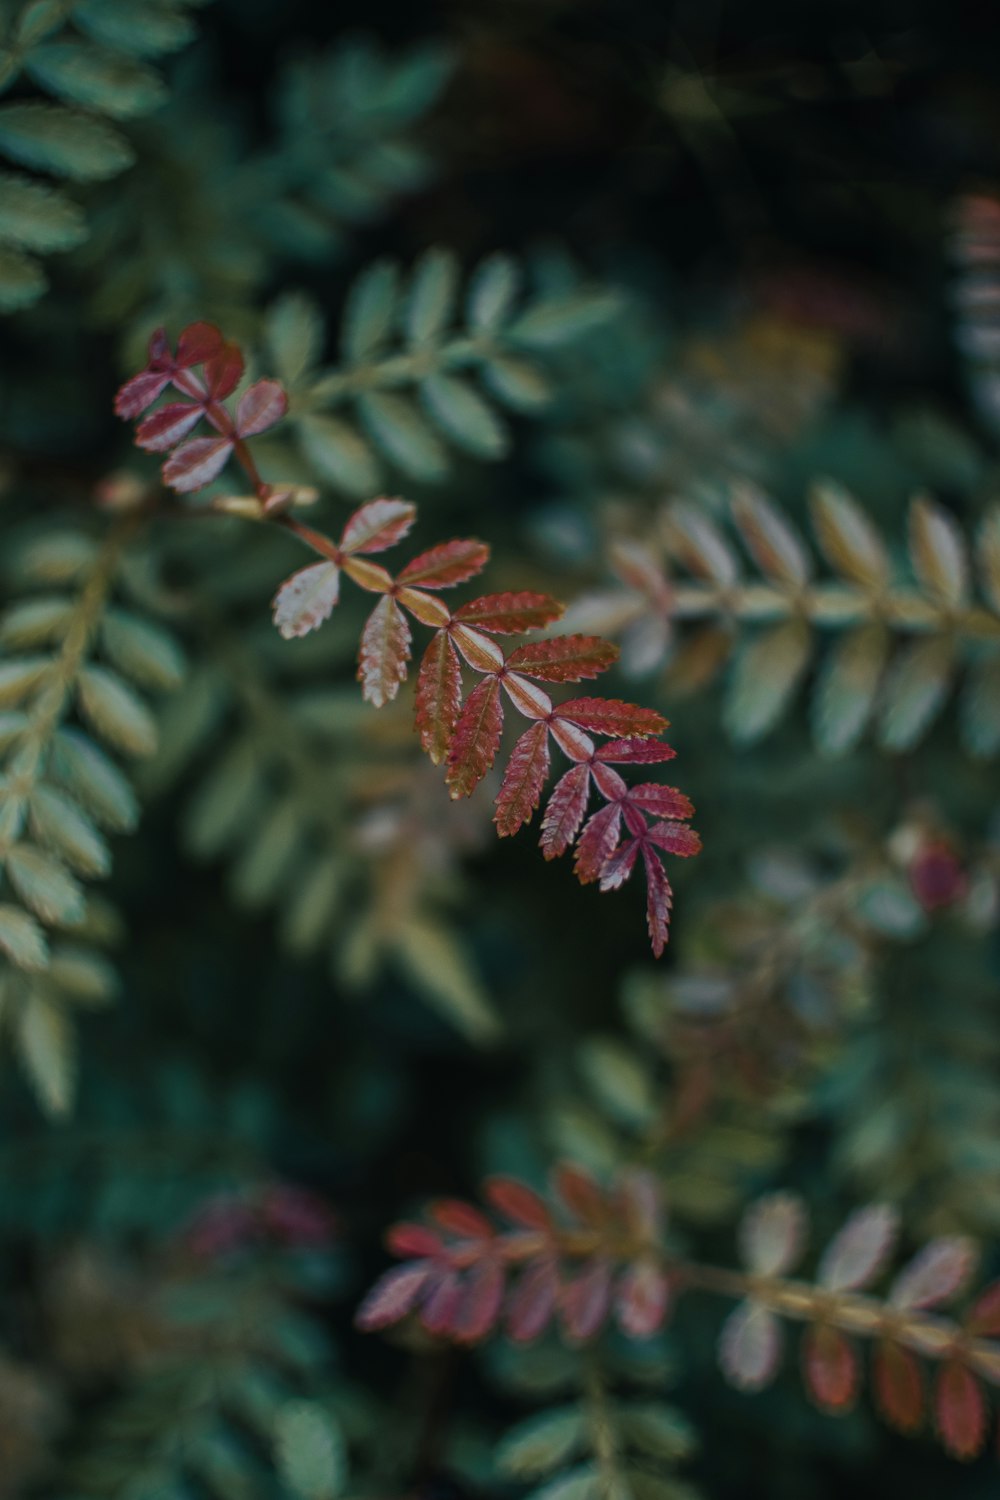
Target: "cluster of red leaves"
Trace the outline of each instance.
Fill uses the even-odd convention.
[[[385,1273],[358,1310],[357,1324],[366,1331],[386,1327],[413,1312],[430,1333],[468,1344],[483,1340],[502,1325],[509,1338],[522,1343],[537,1339],[557,1317],[565,1338],[582,1343],[597,1334],[612,1312],[626,1335],[637,1338],[653,1335],[666,1319],[670,1283],[660,1264],[664,1220],[656,1182],[648,1173],[626,1173],[609,1193],[578,1168],[563,1164],[554,1175],[555,1208],[524,1184],[510,1178],[494,1177],[483,1188],[489,1204],[511,1227],[500,1229],[478,1208],[454,1199],[439,1200],[428,1207],[429,1224],[401,1223],[389,1231],[389,1248],[407,1262]]]
[[[431,1334],[464,1344],[480,1341],[501,1329],[514,1341],[530,1341],[556,1321],[568,1342],[580,1343],[596,1336],[612,1314],[627,1337],[647,1338],[661,1328],[680,1292],[700,1289],[739,1299],[722,1328],[718,1361],[730,1382],[745,1391],[760,1391],[776,1377],[781,1363],[785,1320],[805,1323],[800,1360],[807,1393],[825,1412],[844,1413],[855,1403],[863,1377],[858,1338],[872,1344],[871,1376],[875,1402],[888,1423],[907,1434],[919,1430],[929,1409],[942,1442],[952,1456],[970,1460],[984,1447],[989,1419],[985,1385],[1000,1383],[1000,1282],[979,1295],[960,1322],[940,1311],[966,1290],[976,1265],[975,1248],[961,1235],[933,1240],[898,1274],[881,1300],[867,1291],[882,1270],[896,1241],[897,1215],[883,1204],[856,1212],[821,1255],[814,1282],[788,1279],[805,1246],[807,1219],[802,1203],[789,1194],[777,1193],[750,1206],[739,1229],[742,1272],[672,1259],[664,1240],[665,1214],[656,1179],[644,1172],[627,1173],[605,1191],[578,1167],[564,1165],[555,1172],[553,1207],[527,1186],[505,1177],[486,1181],[483,1195],[504,1223],[500,1228],[480,1209],[454,1199],[431,1203],[427,1223],[401,1223],[389,1231],[388,1248],[405,1262],[384,1274],[361,1305],[356,1320],[363,1330],[381,1329],[413,1315]],[[926,1382],[922,1359],[937,1363],[933,1382]]]
[[[563,605],[544,593],[525,591],[480,596],[452,611],[437,595],[481,573],[490,555],[485,544],[468,538],[444,542],[413,558],[395,577],[368,557],[401,542],[415,520],[415,507],[403,500],[379,498],[363,506],[349,518],[338,542],[295,521],[259,476],[244,441],[284,416],[287,400],[279,383],[263,379],[248,387],[232,415],[221,402],[236,389],[243,367],[242,355],[210,324],[186,328],[173,355],[161,332],[152,337],[148,367],[120,389],[115,408],[122,417],[138,417],[172,384],[189,399],[155,408],[139,425],[136,442],[153,451],[175,450],[162,466],[165,483],[180,491],[198,490],[217,476],[232,455],[242,464],[265,511],[324,559],[296,572],[280,587],[274,602],[274,621],[285,638],[304,636],[328,619],[339,598],[341,574],[380,598],[362,630],[357,671],[364,697],[378,708],[394,698],[406,677],[412,649],[411,618],[435,632],[421,660],[416,685],[416,729],[432,762],[445,762],[451,797],[469,796],[493,765],[501,746],[506,704],[530,722],[513,746],[496,802],[495,820],[500,837],[514,835],[540,807],[553,745],[572,763],[554,785],[542,822],[541,848],[548,860],[576,847],[575,870],[579,880],[610,891],[625,883],[641,859],[647,886],[647,923],[654,954],[661,955],[668,937],[672,893],[661,856],[696,854],[701,842],[685,821],[694,810],[684,793],[652,781],[629,787],[615,765],[652,765],[672,759],[675,751],[658,739],[668,722],[656,712],[621,700],[584,696],[556,704],[540,684],[561,685],[594,679],[617,660],[618,648],[597,636],[578,634],[528,641],[505,653],[495,637],[520,637],[550,625],[563,614]],[[187,437],[202,417],[220,434],[212,439]],[[480,679],[465,695],[462,665]],[[605,804],[587,819],[592,792]]]
[[[183,1239],[184,1247],[198,1259],[213,1260],[260,1245],[293,1249],[315,1249],[328,1247],[336,1234],[336,1220],[324,1201],[311,1192],[290,1184],[275,1183],[251,1195],[217,1194],[203,1203],[185,1229]]]

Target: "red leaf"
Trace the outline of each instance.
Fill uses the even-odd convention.
[[[648,831],[648,837],[650,841],[667,852],[680,857],[690,857],[700,852],[702,846],[699,835],[688,826],[667,822],[653,824]]]
[[[415,506],[400,499],[379,498],[365,504],[352,514],[345,525],[340,544],[343,551],[358,554],[379,552],[393,546],[405,536],[412,527],[416,514]]]
[[[1000,1282],[995,1282],[983,1292],[974,1305],[967,1321],[968,1331],[977,1337],[1000,1337]]]
[[[482,680],[469,696],[455,726],[448,755],[447,781],[453,798],[470,795],[492,765],[499,747],[503,718],[499,681],[494,675]]]
[[[236,430],[241,437],[257,434],[270,428],[286,414],[288,407],[288,399],[284,389],[277,380],[264,379],[254,383],[244,392],[238,404],[236,414]]]
[[[395,698],[401,683],[406,677],[412,637],[408,622],[394,599],[384,594],[368,618],[361,637],[357,675],[363,689],[363,697],[378,708]]]
[[[425,1262],[396,1267],[383,1274],[368,1293],[355,1314],[355,1324],[364,1331],[373,1331],[400,1321],[416,1304],[434,1272],[432,1265]]]
[[[562,1317],[566,1336],[575,1341],[583,1342],[593,1337],[605,1322],[610,1308],[612,1284],[612,1265],[604,1256],[594,1256],[573,1280],[563,1286],[560,1301]]]
[[[588,820],[578,841],[575,859],[574,871],[582,885],[598,879],[606,862],[614,850],[618,841],[622,812],[621,806],[616,803],[603,807]]]
[[[500,837],[513,836],[525,822],[530,820],[538,804],[549,769],[548,726],[540,720],[521,735],[514,746],[496,802],[495,822]]]
[[[443,1243],[439,1234],[425,1225],[412,1222],[400,1222],[390,1227],[386,1237],[387,1246],[394,1255],[404,1259],[420,1258],[418,1259],[436,1258],[442,1254],[444,1249]]]
[[[937,1427],[945,1447],[951,1455],[961,1460],[970,1460],[978,1454],[985,1442],[987,1414],[985,1400],[979,1383],[965,1367],[956,1361],[950,1361],[939,1372],[935,1387],[934,1404]]]
[[[889,1302],[891,1306],[912,1309],[933,1307],[956,1296],[969,1280],[978,1259],[975,1244],[965,1236],[951,1236],[932,1241],[898,1275],[890,1291]]]
[[[177,367],[186,368],[201,364],[217,355],[224,346],[223,336],[218,327],[206,322],[197,322],[186,327],[179,336],[176,361]],[[156,343],[159,355],[169,357],[169,348],[165,346],[165,341],[161,340]],[[150,353],[153,354],[153,340],[151,340]]]
[[[646,739],[614,739],[597,749],[596,760],[606,763],[641,764],[665,762],[675,758],[676,752],[672,747],[664,743]]]
[[[658,857],[644,845],[643,854],[647,885],[647,926],[655,958],[660,958],[669,938],[669,924],[672,905],[672,891],[664,868]]]
[[[818,1281],[823,1286],[834,1291],[853,1290],[864,1286],[874,1278],[891,1251],[898,1228],[898,1214],[889,1205],[872,1205],[853,1213],[822,1255],[818,1272]]]
[[[483,1213],[473,1206],[459,1199],[447,1199],[434,1200],[428,1207],[428,1213],[444,1229],[449,1233],[464,1239],[492,1240],[494,1233],[493,1225]]]
[[[590,698],[579,698],[560,704],[555,710],[555,716],[578,725],[587,731],[623,738],[656,736],[668,727],[668,721],[654,711],[616,699]]]
[[[590,1174],[574,1164],[564,1162],[557,1165],[553,1173],[553,1183],[556,1193],[570,1212],[585,1225],[596,1228],[606,1226],[608,1219],[608,1205],[604,1194]]]
[[[686,819],[693,815],[694,808],[687,796],[675,788],[655,783],[642,783],[631,788],[628,795],[629,801],[658,818],[665,819]]]
[[[429,1332],[441,1336],[454,1334],[458,1315],[462,1304],[464,1290],[461,1278],[456,1272],[450,1271],[440,1276],[423,1305],[420,1320]]]
[[[487,1180],[484,1186],[484,1193],[491,1205],[514,1223],[530,1228],[547,1231],[551,1228],[552,1220],[548,1207],[538,1193],[513,1178],[497,1176]]]
[[[590,783],[589,767],[582,764],[574,766],[562,776],[555,786],[549,799],[542,823],[541,846],[546,860],[562,855],[573,842],[584,816],[589,797]]]
[[[558,1264],[552,1256],[533,1263],[523,1272],[508,1299],[506,1318],[506,1332],[514,1342],[528,1342],[540,1336],[551,1321],[559,1293]]]
[[[446,632],[440,630],[432,639],[423,657],[417,679],[415,724],[420,733],[422,746],[435,765],[446,757],[461,706],[461,672],[457,654]]]
[[[906,1434],[918,1430],[922,1420],[924,1400],[922,1371],[918,1360],[912,1352],[895,1343],[883,1342],[875,1349],[873,1369],[873,1386],[879,1409],[889,1424]]]
[[[731,1312],[722,1328],[719,1344],[719,1359],[721,1367],[731,1384],[744,1391],[756,1391],[762,1389],[772,1381],[778,1369],[782,1348],[782,1331],[777,1319],[766,1307],[752,1301],[743,1301]]]
[[[197,424],[203,414],[201,406],[186,402],[173,402],[166,405],[146,417],[137,428],[135,439],[136,445],[145,450],[153,452],[167,451],[181,441]]]
[[[149,407],[166,388],[170,381],[170,372],[144,370],[123,384],[116,394],[114,406],[115,413],[120,417],[127,420],[134,419]]]
[[[739,1229],[739,1242],[742,1259],[749,1270],[758,1275],[773,1276],[786,1274],[794,1265],[802,1252],[806,1228],[806,1215],[802,1202],[790,1193],[776,1192],[757,1200],[744,1213]]]
[[[204,363],[204,373],[210,394],[217,400],[223,400],[234,391],[239,382],[244,370],[244,361],[242,353],[236,343],[224,343],[221,348]],[[203,360],[191,360],[192,364],[201,363]]]
[[[420,554],[409,562],[399,575],[399,584],[416,585],[431,589],[451,587],[461,583],[481,572],[489,558],[489,547],[477,540],[465,539],[442,543]]]
[[[640,845],[636,839],[629,839],[621,844],[609,857],[602,866],[600,877],[600,888],[602,892],[617,889],[629,879],[633,871]]]
[[[162,466],[162,474],[165,483],[179,492],[190,492],[200,489],[214,479],[224,467],[233,450],[233,440],[228,436],[194,438],[180,446]]]
[[[616,661],[619,654],[617,647],[599,637],[576,634],[529,643],[514,650],[507,659],[508,667],[541,681],[568,682],[596,677]]]
[[[615,1300],[617,1319],[622,1330],[629,1338],[638,1339],[651,1337],[663,1326],[670,1303],[670,1284],[667,1275],[655,1261],[649,1258],[642,1258],[628,1267],[620,1279]]]
[[[339,570],[333,563],[320,562],[298,571],[285,581],[276,594],[273,605],[274,622],[282,636],[289,639],[306,635],[329,617],[339,598]]]
[[[818,1405],[831,1412],[842,1412],[849,1408],[856,1396],[859,1372],[856,1349],[838,1329],[824,1324],[807,1327],[803,1341],[803,1370],[807,1389]]]
[[[560,617],[565,607],[549,595],[530,591],[521,591],[482,596],[461,606],[453,618],[493,634],[518,634],[547,625]]]
[[[454,1336],[463,1343],[474,1343],[485,1337],[494,1328],[500,1313],[505,1285],[505,1275],[502,1263],[489,1259],[473,1269],[466,1277],[464,1296],[454,1324]]]

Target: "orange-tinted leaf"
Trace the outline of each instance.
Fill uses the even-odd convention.
[[[888,1423],[904,1433],[911,1433],[919,1429],[923,1416],[924,1397],[921,1365],[913,1352],[895,1343],[883,1342],[875,1351],[873,1369],[873,1387],[879,1408]]]
[[[556,706],[555,715],[591,732],[625,739],[658,735],[668,727],[668,721],[655,711],[616,699],[590,698],[577,698]]]
[[[898,1228],[898,1215],[890,1205],[868,1206],[853,1213],[822,1255],[818,1272],[818,1283],[832,1291],[853,1290],[864,1286],[874,1278],[891,1251]]]
[[[263,379],[254,383],[245,391],[238,404],[236,414],[236,427],[240,436],[244,437],[260,433],[272,426],[284,416],[288,407],[288,398],[280,382],[270,379]]]
[[[744,1301],[738,1305],[728,1317],[722,1328],[719,1344],[719,1359],[722,1370],[732,1385],[745,1391],[761,1390],[772,1381],[778,1369],[782,1350],[782,1330],[774,1314],[759,1303]]]
[[[447,781],[453,798],[470,795],[492,765],[499,747],[503,718],[499,680],[493,675],[482,680],[469,696],[455,726],[448,755]]]
[[[184,493],[195,491],[206,485],[222,471],[233,450],[233,440],[226,436],[193,438],[179,446],[162,466],[162,475],[165,483],[179,492]]]
[[[573,842],[584,816],[589,796],[590,774],[587,766],[581,764],[573,767],[562,776],[553,789],[543,818],[541,844],[546,859],[551,859],[564,853]]]
[[[407,620],[392,597],[384,594],[370,615],[363,630],[359,651],[358,678],[362,685],[364,698],[379,708],[394,698],[406,676],[411,644],[411,633]]]
[[[367,503],[354,512],[345,525],[340,544],[344,551],[358,554],[382,551],[395,544],[407,534],[414,522],[416,511],[412,504],[396,498],[379,498]]]
[[[842,1412],[849,1408],[856,1396],[859,1372],[857,1352],[853,1344],[836,1328],[823,1324],[807,1327],[803,1341],[803,1371],[808,1391],[818,1405],[831,1412]]]
[[[436,765],[446,756],[461,706],[461,673],[457,654],[446,632],[441,630],[433,637],[424,654],[417,678],[415,723],[420,735],[423,748]]]
[[[672,905],[672,890],[661,860],[645,845],[643,855],[647,884],[647,925],[654,956],[660,958],[669,938],[669,924]]]
[[[891,1288],[889,1299],[891,1306],[910,1308],[928,1308],[949,1300],[963,1290],[975,1267],[977,1258],[976,1245],[965,1236],[949,1236],[931,1242],[902,1270]]]
[[[320,562],[298,571],[285,581],[276,594],[273,606],[274,622],[282,636],[288,639],[304,636],[329,617],[339,598],[339,569],[332,563]]]
[[[427,1262],[393,1268],[384,1274],[369,1291],[355,1314],[355,1324],[364,1331],[373,1331],[398,1322],[415,1306],[434,1273],[433,1267]]]
[[[939,1372],[934,1391],[934,1408],[937,1427],[947,1451],[960,1460],[969,1460],[975,1457],[982,1448],[986,1435],[987,1410],[984,1395],[979,1383],[966,1367],[956,1361],[949,1361]]]
[[[593,814],[586,824],[577,845],[574,871],[582,885],[599,879],[604,865],[614,850],[618,841],[622,812],[621,805],[616,803],[607,805]]]
[[[453,618],[493,634],[519,634],[542,627],[558,619],[564,611],[564,606],[549,595],[530,591],[522,591],[483,596],[461,606]]]
[[[537,722],[520,736],[513,749],[496,802],[495,820],[499,836],[512,836],[531,817],[538,806],[541,794],[549,769],[548,726],[543,722]]]
[[[527,1228],[547,1230],[551,1227],[552,1220],[548,1207],[538,1193],[515,1179],[508,1177],[497,1176],[487,1180],[484,1186],[485,1196],[493,1207],[513,1222]]]
[[[465,581],[479,573],[489,559],[489,547],[473,539],[446,541],[411,559],[399,575],[399,583],[431,589],[451,587]]]
[[[530,643],[516,649],[507,659],[507,666],[541,681],[556,682],[569,682],[595,677],[612,665],[618,658],[618,648],[600,637],[583,635],[569,635]]]

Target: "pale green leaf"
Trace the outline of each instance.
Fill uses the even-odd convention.
[[[408,398],[394,394],[378,393],[364,393],[358,399],[359,414],[370,436],[380,450],[405,473],[418,480],[431,481],[443,478],[448,466],[445,450]]]
[[[288,293],[279,298],[269,309],[265,323],[265,335],[276,375],[287,387],[294,387],[318,361],[322,349],[323,327],[318,308],[311,299],[300,293]]]
[[[232,885],[235,898],[239,903],[252,908],[266,904],[291,875],[301,850],[305,827],[301,808],[295,799],[289,798],[275,805],[251,835],[233,870]]]
[[[482,367],[482,379],[493,395],[515,411],[537,412],[549,404],[553,395],[553,387],[547,378],[527,360],[492,354]]]
[[[44,931],[34,917],[20,907],[4,902],[0,907],[0,950],[19,968],[31,971],[44,969],[48,962],[48,947]]]
[[[453,935],[445,928],[424,919],[406,918],[392,927],[391,940],[405,972],[430,1005],[437,1010],[473,1042],[484,1044],[494,1040],[501,1027],[483,986],[473,971],[465,953]]]
[[[505,428],[493,410],[471,384],[455,375],[435,374],[421,381],[420,392],[423,405],[440,430],[459,447],[479,458],[497,458],[506,451],[508,440]]]
[[[379,486],[380,472],[378,462],[370,447],[355,429],[347,423],[332,416],[309,414],[297,419],[297,430],[304,455],[317,474],[350,495],[358,497],[370,496]]]
[[[746,645],[737,657],[725,711],[725,723],[734,740],[748,743],[760,738],[778,719],[809,662],[811,638],[807,625],[799,621],[787,621],[758,635]]]
[[[500,1471],[520,1479],[529,1479],[549,1473],[560,1467],[584,1445],[587,1433],[585,1415],[581,1406],[571,1406],[548,1411],[523,1421],[506,1433],[496,1450],[495,1459]]]
[[[139,808],[132,786],[120,769],[85,733],[72,728],[64,728],[55,733],[49,769],[50,775],[87,809],[98,822],[115,832],[128,832],[133,830],[138,822]]]
[[[345,309],[342,336],[343,359],[351,365],[371,357],[385,339],[395,319],[397,302],[399,273],[395,264],[388,261],[378,261],[373,264],[357,279],[350,291]]]
[[[120,677],[105,668],[91,664],[81,669],[78,684],[80,706],[84,717],[98,735],[126,754],[140,756],[151,754],[156,749],[157,735],[155,720],[146,705]]]
[[[917,743],[941,709],[947,696],[953,667],[953,646],[948,638],[928,638],[910,644],[899,653],[890,672],[883,697],[879,736],[883,748],[899,751],[908,749]]]
[[[963,742],[971,754],[987,759],[1000,752],[1000,658],[994,657],[979,662],[971,669],[961,702],[961,722]]]
[[[517,345],[530,349],[549,350],[570,345],[613,319],[620,310],[620,301],[613,293],[597,292],[576,294],[541,302],[521,314],[506,330],[506,336]]]
[[[86,227],[81,209],[61,192],[30,180],[0,172],[0,240],[28,250],[51,251],[72,248],[86,237]]]
[[[277,1468],[283,1484],[292,1494],[306,1500],[332,1500],[341,1493],[347,1478],[347,1453],[340,1428],[328,1413],[314,1401],[298,1400],[284,1405],[278,1414],[275,1424],[275,1453]]]
[[[107,846],[92,823],[70,798],[52,787],[40,786],[32,792],[29,803],[30,825],[37,839],[60,856],[78,873],[92,877],[108,874],[111,862]]]
[[[477,266],[470,280],[467,297],[467,317],[470,328],[477,333],[494,333],[504,324],[512,310],[519,291],[520,275],[517,265],[509,256],[499,253],[488,257]]]
[[[86,1008],[96,1008],[104,1005],[114,997],[118,987],[118,980],[114,968],[104,956],[90,949],[58,942],[52,949],[46,979],[76,1004]]]
[[[85,908],[84,892],[76,879],[57,860],[30,844],[16,844],[7,852],[6,871],[13,888],[24,904],[48,925],[71,926],[82,921]]]
[[[414,270],[404,312],[404,331],[408,343],[415,347],[438,341],[449,323],[453,312],[459,274],[457,261],[451,252],[443,249],[431,249],[420,259]]]
[[[833,755],[844,753],[856,744],[870,719],[884,670],[889,644],[887,633],[882,625],[870,624],[849,632],[830,651],[822,666],[813,701],[813,724],[817,745],[825,753]]]
[[[0,245],[0,311],[12,312],[28,306],[39,298],[47,287],[47,279],[37,262],[17,250]]]
[[[119,671],[142,686],[158,690],[172,690],[177,688],[183,679],[185,670],[184,656],[175,639],[161,627],[118,607],[106,610],[101,623],[100,638],[105,654]]]
[[[13,707],[22,702],[39,684],[53,663],[50,657],[33,656],[21,658],[11,661],[0,662],[0,708]]]
[[[9,649],[16,650],[50,643],[61,638],[74,608],[73,601],[60,594],[33,598],[10,606],[0,621],[0,642]]]
[[[157,74],[137,61],[104,49],[82,39],[73,38],[44,44],[32,50],[25,60],[25,69],[35,81],[72,104],[79,104],[117,118],[126,118],[153,110],[165,97],[164,87]]]
[[[74,1085],[74,1062],[72,1029],[65,1015],[40,994],[31,993],[19,1013],[16,1036],[19,1051],[26,1071],[46,1111],[55,1116],[64,1115],[71,1105]]]
[[[19,103],[0,106],[0,150],[23,165],[79,180],[104,179],[115,175],[131,164],[134,154],[130,145],[116,129],[89,115],[41,103]]]

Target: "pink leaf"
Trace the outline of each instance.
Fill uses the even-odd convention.
[[[924,1248],[897,1277],[890,1291],[889,1302],[891,1306],[911,1309],[932,1307],[952,1299],[965,1287],[976,1265],[977,1253],[974,1243],[965,1236],[950,1236],[933,1241]]]
[[[499,747],[503,720],[503,712],[498,678],[491,676],[482,680],[469,696],[455,726],[448,755],[447,781],[453,798],[470,794],[492,765]]]
[[[687,857],[697,855],[702,847],[699,835],[688,826],[669,822],[660,822],[650,827],[647,836],[652,843],[667,852],[680,857]]]
[[[623,1332],[630,1338],[641,1339],[653,1336],[663,1326],[670,1304],[670,1282],[664,1271],[653,1259],[644,1257],[628,1267],[620,1279],[615,1300],[617,1318]]]
[[[766,1276],[781,1276],[794,1267],[802,1252],[807,1224],[805,1209],[801,1201],[790,1193],[778,1192],[759,1199],[746,1210],[739,1228],[739,1246],[744,1265],[754,1274]]]
[[[547,1231],[551,1228],[551,1215],[547,1206],[538,1193],[513,1178],[496,1176],[487,1180],[484,1190],[487,1198],[494,1208],[514,1223],[529,1228]]]
[[[265,431],[287,414],[288,400],[285,390],[277,380],[263,379],[252,384],[241,397],[236,411],[236,428],[239,435],[245,437]]]
[[[824,1324],[807,1327],[803,1341],[803,1371],[808,1391],[819,1406],[830,1412],[843,1412],[853,1404],[857,1391],[859,1372],[856,1348],[838,1329]]]
[[[672,905],[672,890],[660,859],[645,845],[643,855],[647,885],[647,926],[654,956],[660,958],[669,938],[669,924]]]
[[[597,749],[596,758],[599,762],[610,763],[637,764],[660,763],[674,759],[677,753],[672,747],[662,742],[646,739],[614,739]]]
[[[557,717],[576,724],[590,732],[624,738],[658,735],[668,727],[668,721],[654,711],[616,699],[590,698],[579,698],[561,704],[554,710]]]
[[[583,1342],[593,1337],[606,1321],[611,1304],[612,1276],[611,1264],[604,1256],[594,1256],[571,1282],[563,1285],[560,1302],[565,1335],[574,1341]]]
[[[483,596],[461,606],[454,616],[455,620],[472,625],[491,634],[518,634],[547,625],[560,617],[565,607],[550,596],[532,591],[522,591]]]
[[[402,1258],[434,1259],[442,1255],[444,1248],[440,1235],[425,1225],[413,1222],[401,1222],[392,1226],[386,1235],[386,1242],[392,1253]]]
[[[905,1433],[911,1433],[917,1430],[922,1421],[924,1402],[923,1379],[919,1361],[911,1351],[895,1343],[883,1342],[875,1350],[873,1368],[873,1387],[877,1403],[882,1414],[892,1426]]]
[[[428,1331],[439,1336],[454,1335],[463,1297],[464,1290],[462,1280],[456,1272],[448,1271],[441,1275],[426,1298],[421,1311],[421,1321]]]
[[[355,1316],[355,1324],[364,1331],[372,1331],[400,1321],[416,1304],[433,1273],[433,1267],[428,1263],[416,1263],[394,1268],[383,1274],[365,1297]]]
[[[855,1290],[868,1284],[875,1277],[892,1250],[898,1227],[898,1214],[890,1205],[873,1205],[857,1211],[852,1215],[824,1252],[819,1265],[818,1280],[821,1285],[832,1291]]]
[[[986,1435],[986,1405],[981,1387],[966,1367],[956,1361],[950,1361],[940,1370],[935,1387],[934,1404],[937,1427],[946,1448],[951,1455],[961,1460],[972,1460],[982,1448]]]
[[[541,847],[547,860],[563,854],[572,843],[583,820],[589,796],[590,784],[589,768],[582,764],[574,766],[562,776],[555,786],[549,799],[542,823]]]
[[[631,788],[629,792],[629,801],[655,817],[662,819],[686,819],[693,815],[694,809],[688,797],[677,789],[657,783],[642,783]]]
[[[451,587],[466,581],[480,572],[489,560],[489,547],[474,539],[448,541],[433,547],[411,560],[399,575],[399,583],[405,585],[419,585],[424,588],[435,589]]]
[[[440,630],[432,639],[422,659],[416,686],[415,724],[420,733],[422,746],[435,765],[446,757],[461,707],[461,672],[457,654],[446,632]]]
[[[233,441],[228,436],[194,438],[180,446],[162,466],[162,474],[165,483],[179,492],[190,492],[200,489],[214,479],[224,467],[233,450]]]
[[[577,844],[574,871],[582,885],[599,879],[605,864],[614,850],[618,841],[622,812],[621,806],[616,803],[607,805],[591,816],[585,826]]]
[[[170,382],[170,372],[144,370],[130,379],[121,386],[115,398],[114,409],[117,415],[126,420],[134,419],[154,403]]]
[[[317,627],[330,616],[339,596],[339,569],[332,563],[320,562],[298,571],[285,581],[276,594],[273,607],[274,622],[282,636],[287,639],[304,636]]]
[[[415,506],[400,499],[380,498],[367,503],[354,512],[345,525],[340,544],[343,551],[358,554],[379,552],[393,546],[405,536],[412,527],[416,514]]]
[[[187,402],[173,402],[162,407],[145,418],[137,429],[135,439],[136,445],[147,451],[156,452],[166,451],[178,444],[197,424],[203,415],[203,410],[200,406]]]
[[[630,839],[623,842],[607,859],[601,868],[599,889],[604,892],[618,888],[629,879],[633,871],[640,845],[636,839]]]
[[[514,746],[496,802],[495,820],[499,837],[513,836],[524,823],[529,821],[538,805],[543,787],[549,771],[548,726],[540,720],[521,735]]]
[[[488,1260],[473,1269],[466,1278],[464,1297],[454,1325],[455,1338],[464,1343],[474,1343],[485,1337],[494,1327],[499,1317],[505,1286],[505,1275],[503,1265],[495,1260]]]
[[[612,665],[619,655],[618,648],[598,636],[570,635],[530,643],[515,649],[507,659],[508,667],[541,681],[568,682],[595,677]]]
[[[766,1307],[752,1301],[743,1301],[731,1312],[722,1328],[719,1345],[720,1365],[731,1384],[745,1391],[757,1391],[768,1385],[777,1373],[782,1350],[782,1331],[777,1319]]]
[[[406,679],[412,637],[408,622],[394,599],[388,595],[383,595],[365,623],[359,648],[358,679],[362,683],[363,697],[378,708],[395,698],[401,683]]]
[[[513,1341],[527,1343],[540,1336],[549,1324],[553,1315],[559,1293],[558,1265],[553,1257],[547,1257],[533,1263],[523,1271],[508,1299],[506,1318],[507,1334]]]

